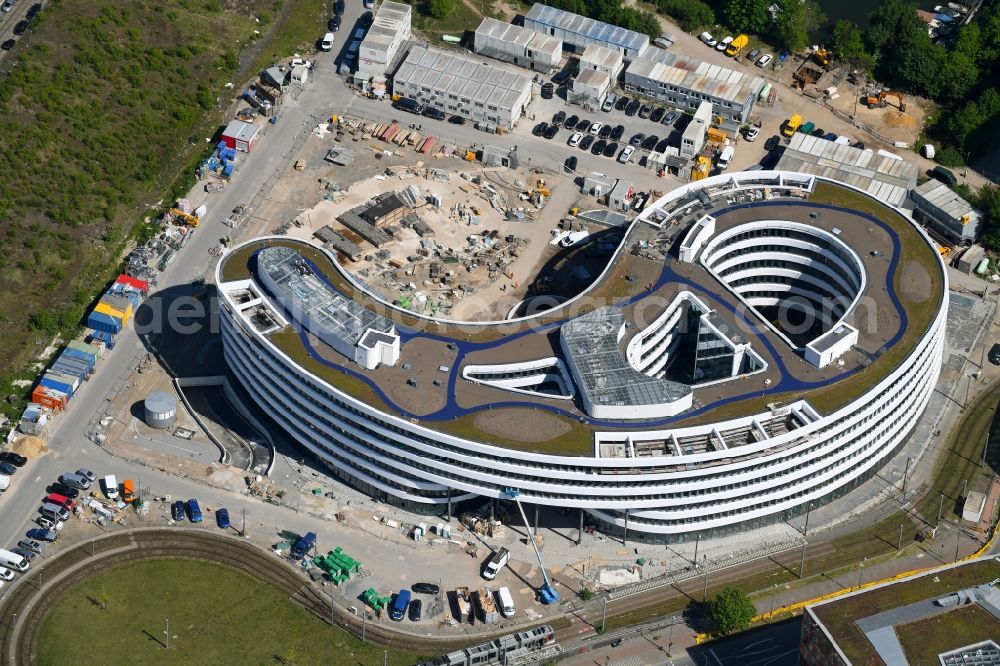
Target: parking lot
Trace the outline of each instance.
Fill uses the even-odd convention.
[[[25,39],[30,30],[32,20],[42,10],[43,2],[31,2],[27,0],[15,0],[6,11],[0,11],[0,60],[8,52],[14,49],[20,41]],[[5,2],[1,7],[8,7]]]

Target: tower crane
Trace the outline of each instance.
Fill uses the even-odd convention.
[[[543,560],[522,505],[519,499],[520,491],[515,488],[506,488],[505,492],[515,503],[518,508],[523,520],[530,540],[535,552],[544,581],[539,591],[540,602],[547,605],[558,601],[558,594],[555,590],[547,574]]]

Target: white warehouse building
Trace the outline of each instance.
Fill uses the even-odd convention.
[[[589,69],[605,72],[609,77],[613,84],[619,77],[624,67],[624,59],[622,54],[618,51],[594,44],[590,44],[585,49],[580,59],[580,72]]]
[[[583,292],[541,313],[504,321],[448,320],[394,306],[343,270],[335,255],[308,241],[276,236],[253,239],[227,251],[215,268],[224,356],[232,374],[260,410],[342,481],[378,499],[418,512],[446,516],[518,493],[520,502],[574,511],[606,533],[668,543],[729,534],[789,520],[848,493],[877,474],[896,457],[921,421],[941,370],[948,302],[948,275],[934,244],[913,220],[857,187],[799,172],[764,170],[709,177],[680,187],[651,203],[625,228],[623,238],[604,269]],[[681,243],[679,256],[641,259],[660,272],[654,281],[622,282],[614,305],[598,295],[635,260],[628,250],[640,239],[676,225]],[[386,360],[375,367],[351,347],[371,334]],[[919,290],[900,288],[914,265],[925,278]],[[398,359],[391,359],[397,320],[413,332],[397,339]],[[862,319],[873,303],[878,306],[878,327]],[[839,202],[860,198],[861,210]],[[489,429],[480,426],[482,414],[490,414]],[[302,279],[320,286],[302,289]]]
[[[393,92],[440,109],[446,113],[459,115],[477,122],[491,123],[509,130],[520,119],[531,99],[531,77],[507,68],[478,61],[450,52],[420,45],[412,48],[393,78]]]
[[[643,56],[632,61],[625,71],[623,84],[625,89],[684,110],[694,111],[702,101],[712,102],[714,114],[723,118],[723,128],[733,131],[750,120],[751,113],[765,82],[760,76],[741,72],[702,61],[696,58],[658,49],[649,49]]]
[[[383,0],[374,16],[373,22],[359,47],[357,79],[367,80],[374,76],[384,76],[391,71],[404,54],[403,49],[408,40],[412,38],[411,25],[412,9],[410,5],[390,0]]]
[[[562,44],[558,39],[543,35],[523,27],[503,22],[491,17],[485,17],[474,33],[474,51],[478,54],[541,72],[548,72],[559,66],[562,58]]]
[[[583,52],[587,46],[593,44],[606,47],[619,53],[627,60],[637,57],[649,47],[649,39],[647,35],[609,24],[536,2],[524,17],[524,27],[541,34],[557,38],[564,44],[564,48],[578,52]]]

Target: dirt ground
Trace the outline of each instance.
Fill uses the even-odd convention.
[[[409,299],[411,309],[468,321],[503,319],[524,298],[542,268],[554,257],[559,248],[549,243],[557,233],[557,222],[581,197],[570,179],[545,174],[544,185],[552,193],[541,206],[534,206],[524,193],[537,187],[539,176],[527,170],[440,168],[450,166],[435,164],[435,171],[417,168],[402,170],[393,175],[379,174],[351,185],[344,196],[334,201],[323,199],[297,216],[300,225],[289,228],[288,235],[308,239],[320,228],[327,225],[355,241],[364,250],[364,259],[344,264],[359,279],[375,287],[392,300]],[[412,228],[399,228],[395,239],[377,250],[338,222],[335,217],[387,191],[399,191],[412,185],[420,190],[420,200],[414,212],[433,229],[433,234],[422,239]],[[509,220],[487,201],[484,186],[503,193],[510,208],[516,208],[526,216],[525,220]],[[498,255],[491,248],[506,245],[512,235],[514,248],[504,252],[510,263],[491,275],[485,265]],[[445,264],[434,251],[421,250],[431,243],[440,250],[456,250],[461,261]],[[447,280],[429,276],[432,262],[438,263]],[[441,197],[441,207],[425,202],[431,194]],[[473,268],[467,260],[476,252],[480,255]],[[496,242],[483,238],[483,234],[495,231]]]

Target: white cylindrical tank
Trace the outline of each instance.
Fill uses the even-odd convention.
[[[155,428],[164,429],[173,425],[176,419],[177,407],[177,402],[175,397],[167,392],[159,391],[150,394],[144,401],[144,419],[149,426]]]

